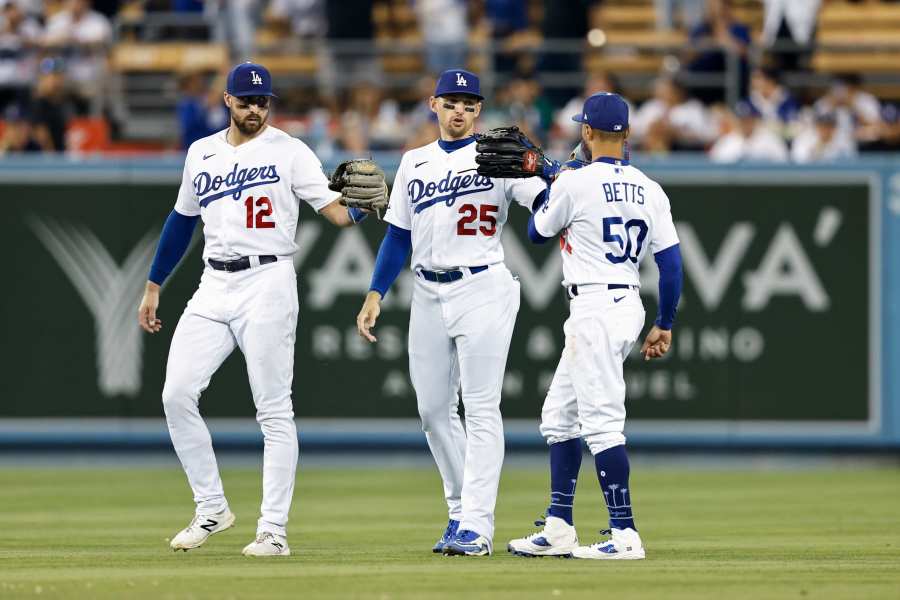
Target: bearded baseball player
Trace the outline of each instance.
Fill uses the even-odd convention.
[[[519,284],[504,264],[501,234],[512,201],[529,209],[546,193],[546,184],[541,178],[497,179],[478,175],[474,129],[483,101],[477,75],[457,68],[441,74],[429,105],[439,120],[440,140],[406,152],[402,157],[385,220],[390,223],[378,254],[370,289],[357,319],[358,333],[371,342],[377,341],[372,331],[380,312],[380,303],[413,250],[410,264],[415,276],[409,328],[409,367],[423,429],[443,481],[450,521],[432,551],[452,555],[482,556],[491,554],[496,499],[504,451],[504,436],[500,409],[501,389],[512,332],[519,305]],[[460,394],[465,410],[465,430],[458,413]]]
[[[629,133],[627,103],[617,94],[599,93],[586,99],[582,113],[573,118],[582,124],[582,138],[593,160],[578,168],[578,160],[570,161],[554,182],[546,203],[529,218],[529,236],[534,243],[543,243],[559,234],[566,290],[570,303],[570,315],[564,325],[565,347],[542,409],[541,432],[550,446],[551,501],[542,531],[509,542],[507,550],[521,556],[570,556],[589,559],[643,559],[646,554],[633,517],[629,470],[624,434],[626,388],[622,366],[644,326],[645,314],[639,292],[639,263],[650,251],[659,267],[659,313],[640,350],[646,360],[665,356],[671,345],[673,324],[683,281],[679,243],[672,218],[669,200],[660,185],[647,177],[624,157],[624,145]],[[575,490],[582,458],[582,438],[591,451],[610,518],[609,540],[580,547],[573,522]]]
[[[274,95],[269,71],[257,63],[238,64],[228,75],[224,101],[230,112],[230,127],[194,143],[188,150],[177,200],[166,221],[138,313],[139,325],[150,334],[160,331],[163,322],[157,317],[161,285],[183,256],[198,220],[202,218],[205,243],[203,253],[204,268],[199,287],[181,316],[171,342],[162,399],[170,435],[193,492],[196,507],[194,520],[169,542],[174,551],[200,547],[209,536],[231,527],[236,522],[225,496],[209,432],[199,412],[199,398],[222,363],[237,346],[244,354],[258,422],[264,437],[263,496],[256,538],[242,550],[246,556],[290,556],[286,530],[299,454],[291,394],[298,302],[296,277],[292,261],[301,200],[341,228],[359,222],[371,210],[385,209],[387,199],[383,173],[369,160],[342,163],[329,183],[317,158],[303,142],[267,124]]]

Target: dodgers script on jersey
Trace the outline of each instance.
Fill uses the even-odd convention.
[[[620,284],[639,286],[639,264],[649,249],[653,254],[679,243],[672,217],[669,199],[659,184],[651,180],[638,169],[622,161],[601,159],[580,169],[564,171],[552,186],[549,200],[534,217],[535,227],[543,237],[552,237],[562,230],[560,241],[564,275],[563,285]]]
[[[299,200],[305,201],[317,212],[338,198],[339,194],[328,189],[328,181],[316,156],[303,142],[272,126],[268,126],[263,132],[251,141],[235,146],[228,144],[225,130],[194,142],[188,151],[175,210],[186,216],[202,215],[205,240],[203,259],[228,260],[243,256],[271,255],[290,256],[296,251],[295,236],[299,212]]]
[[[507,219],[510,202],[515,201],[530,210],[534,200],[546,187],[544,181],[536,177],[524,179],[496,179],[480,176],[476,170],[476,145],[472,143],[448,154],[435,142],[404,153],[392,190],[390,205],[385,218],[388,222],[412,232],[412,268],[435,270],[495,264],[503,261],[504,257],[500,233]]]

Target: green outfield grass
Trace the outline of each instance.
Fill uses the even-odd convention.
[[[741,599],[900,598],[900,470],[856,470],[684,472],[679,468],[636,470],[631,480],[637,516],[649,559],[622,563],[513,557],[505,552],[505,540],[527,534],[548,500],[544,470],[507,468],[504,473],[497,511],[496,555],[489,558],[447,558],[431,554],[430,547],[446,523],[439,481],[434,469],[300,469],[290,530],[293,556],[286,559],[248,559],[239,550],[254,536],[261,477],[253,470],[227,470],[222,475],[237,522],[236,527],[213,537],[202,549],[176,554],[169,550],[166,540],[189,521],[193,507],[183,474],[178,469],[0,469],[0,598],[218,599],[281,598],[463,599],[606,598],[610,600],[706,598]],[[604,524],[605,512],[590,463],[585,461],[576,507],[576,524],[583,540],[593,539]]]

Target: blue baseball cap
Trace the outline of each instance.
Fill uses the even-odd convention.
[[[465,94],[474,96],[480,100],[485,99],[480,93],[480,82],[478,76],[469,71],[461,69],[452,69],[442,72],[437,81],[434,96],[436,97],[453,94]]]
[[[629,120],[628,106],[624,99],[617,94],[609,92],[600,92],[590,96],[585,100],[583,109],[581,113],[572,117],[573,121],[584,123],[595,129],[610,132],[621,132],[628,128]]]
[[[226,88],[227,93],[235,97],[258,96],[275,96],[272,90],[272,78],[268,70],[260,64],[249,62],[244,62],[234,67],[228,74]]]

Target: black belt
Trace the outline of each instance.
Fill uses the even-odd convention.
[[[209,258],[207,263],[215,270],[230,272],[236,272],[245,270],[251,267],[250,257],[243,257],[229,261],[221,261]],[[260,265],[272,263],[277,261],[277,257],[273,255],[263,255],[258,257]]]
[[[464,276],[464,272],[461,270],[443,271],[432,271],[421,269],[418,271],[423,278],[429,281],[441,283],[447,283],[459,280]],[[470,267],[469,270],[471,274],[476,274],[489,268],[486,264],[483,266],[478,266]]]
[[[573,298],[579,295],[578,288],[577,284],[572,284],[566,288],[567,298],[571,300]],[[637,288],[637,286],[626,284],[605,284],[606,289],[610,290],[623,289],[628,289]]]

